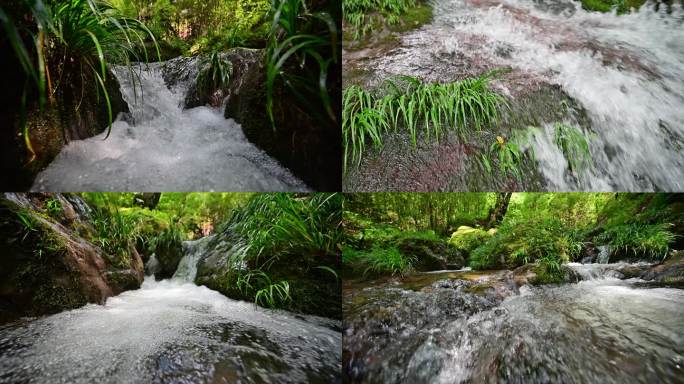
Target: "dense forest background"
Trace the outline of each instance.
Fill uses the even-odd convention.
[[[405,274],[417,270],[433,270],[469,266],[475,269],[512,269],[528,263],[538,263],[544,281],[556,281],[563,277],[562,263],[581,261],[588,256],[594,261],[603,245],[610,253],[607,261],[628,260],[649,260],[658,262],[667,258],[671,249],[681,249],[683,244],[682,229],[684,222],[684,196],[679,194],[577,193],[373,193],[375,194],[349,194],[345,203],[344,221],[347,238],[343,253],[343,260],[346,271],[354,276],[371,276],[375,274]]]

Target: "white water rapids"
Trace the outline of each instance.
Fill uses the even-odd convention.
[[[122,94],[131,111],[132,119],[117,121],[113,124],[110,137],[105,140],[106,132],[91,138],[70,142],[47,168],[38,175],[31,189],[35,191],[275,191],[304,191],[308,188],[285,168],[246,139],[240,126],[233,119],[224,119],[222,108],[199,107],[183,110],[181,104],[188,84],[184,84],[171,91],[166,86],[160,72],[160,64],[136,65],[135,71],[140,73],[139,78],[131,76],[127,69],[118,68],[115,72],[121,84]]]
[[[501,79],[495,85],[513,98],[519,87],[541,82],[558,85],[585,109],[590,121],[590,148],[595,167],[577,177],[572,175],[560,150],[553,143],[552,121],[547,121],[533,142],[537,160],[549,190],[581,190],[684,191],[684,38],[684,11],[677,1],[669,15],[663,5],[657,12],[651,4],[645,5],[636,13],[621,15],[585,11],[574,0],[433,0],[433,23],[403,35],[401,46],[369,64],[381,73],[415,75],[431,81],[440,81],[448,71],[467,75],[472,71],[509,67],[514,71],[505,78],[517,80],[516,85]]]
[[[0,383],[201,383],[277,383],[334,382],[339,376],[341,336],[333,321],[315,317],[295,315],[287,312],[260,309],[249,303],[229,299],[217,292],[183,279],[193,277],[191,268],[178,272],[173,279],[156,282],[153,277],[147,277],[140,289],[126,292],[108,299],[105,306],[90,304],[78,309],[36,319],[23,319],[0,327]],[[188,259],[190,253],[182,264],[189,268]]]

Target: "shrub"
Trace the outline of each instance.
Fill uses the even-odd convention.
[[[561,263],[572,261],[578,257],[582,248],[582,243],[576,230],[568,227],[558,219],[552,218],[540,219],[513,220],[504,222],[495,235],[484,244],[474,250],[469,261],[470,266],[474,269],[480,269],[506,267],[513,267],[545,258],[552,258]]]
[[[415,260],[402,254],[396,246],[383,247],[376,244],[369,250],[357,250],[347,247],[343,249],[342,255],[343,263],[357,270],[363,270],[363,275],[372,274],[404,274],[410,271]]]
[[[448,242],[460,249],[470,252],[487,241],[493,235],[482,229],[465,226],[461,226],[453,233]]]
[[[611,252],[622,254],[623,256],[643,257],[653,259],[664,258],[667,254],[670,244],[675,241],[677,236],[669,230],[671,224],[666,223],[652,224],[631,223],[629,224],[617,225],[609,228],[595,239],[596,242],[602,242],[610,246]]]

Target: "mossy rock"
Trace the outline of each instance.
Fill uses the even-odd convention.
[[[413,259],[413,268],[418,271],[427,271],[442,270],[450,268],[453,269],[459,269],[464,265],[465,259],[462,251],[448,244],[442,240],[435,240],[420,238],[403,238],[395,241],[395,245],[402,254]]]

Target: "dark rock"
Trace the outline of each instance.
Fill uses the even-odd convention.
[[[684,251],[675,251],[662,263],[651,268],[646,272],[642,274],[642,278],[653,284],[671,286],[684,287]]]
[[[155,250],[156,257],[159,264],[159,269],[155,276],[158,279],[163,279],[172,277],[176,270],[180,261],[184,255],[182,243],[175,244],[168,244],[164,243],[157,245]]]
[[[292,304],[287,309],[292,311],[338,319],[342,316],[340,304],[341,286],[335,279],[331,279],[330,273],[321,269],[308,267],[290,258],[284,257],[276,260],[266,271],[273,282],[284,280],[289,282]],[[231,256],[240,251],[241,244],[238,239],[229,229],[207,238],[207,243],[198,262],[195,283],[218,291],[228,297],[239,300],[254,301],[253,293],[241,291],[235,284],[236,276],[240,273],[246,273],[254,267],[248,263],[238,264],[230,264]],[[339,270],[339,255],[315,255],[322,265],[329,265],[335,270]]]
[[[396,246],[402,254],[413,259],[413,266],[416,271],[427,271],[442,270],[447,268],[448,260],[449,255],[457,263],[459,259],[454,250],[449,250],[446,242],[439,240],[433,240],[413,238],[405,238],[397,241]],[[461,265],[464,263],[461,259]]]
[[[273,88],[273,112],[275,127],[270,122],[266,107],[266,75],[262,60],[250,63],[243,69],[237,68],[234,63],[234,70],[241,72],[231,85],[224,117],[234,119],[241,124],[246,137],[293,172],[312,188],[319,191],[341,191],[342,156],[341,143],[342,139],[339,123],[323,124],[314,119],[294,102],[295,98],[280,84]]]
[[[7,61],[3,60],[4,73],[8,81],[2,94],[6,96],[0,99],[0,124],[2,128],[0,164],[3,176],[1,183],[2,191],[17,191],[26,190],[30,187],[38,172],[45,168],[70,141],[88,138],[100,133],[108,127],[108,115],[106,103],[99,85],[88,69],[82,77],[79,61],[67,62],[60,68],[64,73],[54,95],[54,102],[48,101],[42,112],[38,107],[37,96],[34,91],[29,92],[26,109],[26,127],[36,158],[32,159],[24,140],[20,125],[22,108],[20,102],[24,83],[26,76],[14,59],[14,53],[6,46],[0,43],[0,55],[10,57]],[[105,80],[105,87],[109,97],[112,110],[112,119],[116,119],[119,113],[128,111],[128,105],[123,99],[117,79],[109,70]]]

